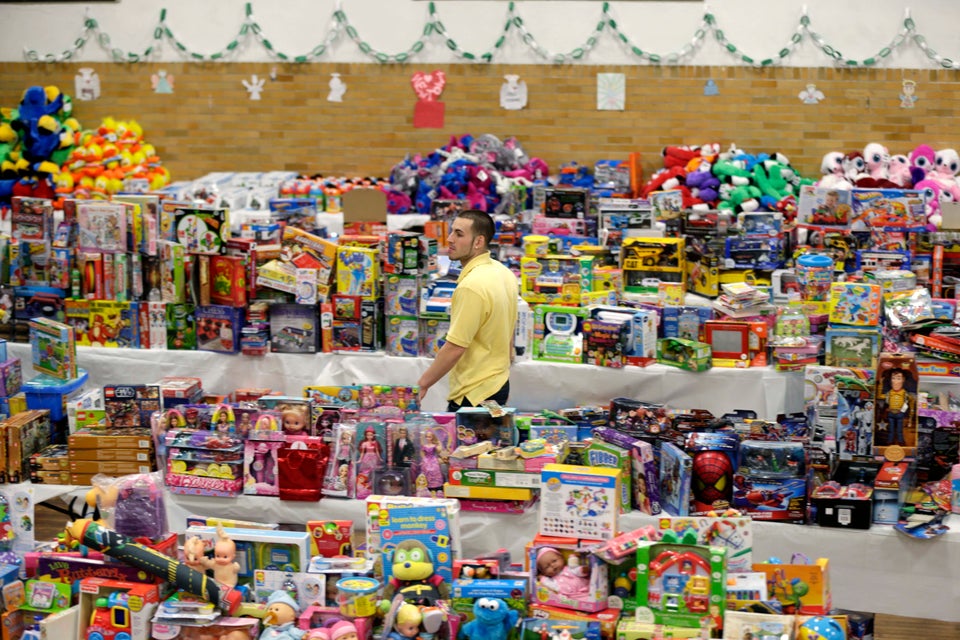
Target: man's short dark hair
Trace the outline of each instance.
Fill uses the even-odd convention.
[[[486,247],[491,243],[495,232],[495,225],[491,216],[485,212],[471,209],[459,213],[456,217],[471,220],[474,233],[484,238]]]

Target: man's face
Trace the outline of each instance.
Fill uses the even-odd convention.
[[[456,218],[453,223],[451,231],[447,238],[448,244],[448,255],[451,260],[456,260],[463,261],[473,256],[474,252],[478,250],[478,245],[483,241],[474,232],[472,220],[463,218]]]

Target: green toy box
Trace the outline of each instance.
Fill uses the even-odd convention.
[[[637,579],[636,584],[637,604],[636,617],[638,621],[687,627],[701,627],[707,623],[720,629],[725,609],[726,548],[692,544],[696,539],[696,533],[687,533],[677,542],[677,537],[668,532],[660,542],[641,542],[637,550]]]
[[[534,310],[533,358],[537,360],[561,362],[583,363],[583,321],[589,317],[589,310],[582,308],[561,306],[539,305]]]

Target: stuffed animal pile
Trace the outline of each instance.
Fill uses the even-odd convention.
[[[119,121],[107,116],[96,130],[86,130],[76,133],[76,145],[63,165],[57,184],[57,193],[61,196],[82,199],[105,199],[121,191],[156,191],[170,182],[169,171],[162,164],[153,145],[144,141],[142,128],[135,120]]]
[[[12,195],[46,198],[54,198],[54,179],[59,172],[60,166],[70,153],[74,144],[75,134],[81,127],[72,114],[72,100],[54,86],[34,86],[25,90],[17,108],[0,110],[0,206],[8,204]]]
[[[835,150],[824,155],[821,165],[821,177],[816,184],[820,187],[843,189],[862,188],[912,188],[925,192],[927,203],[927,221],[930,228],[937,228],[941,222],[940,203],[946,201],[960,202],[960,156],[955,149],[949,148],[936,151],[928,145],[919,145],[908,154],[891,155],[886,147],[880,143],[871,142],[864,147],[863,151],[853,151],[845,154]]]
[[[714,143],[700,146],[672,146],[662,149],[663,168],[657,171],[643,187],[639,196],[647,197],[655,191],[678,190],[683,192],[683,208],[707,210],[715,209],[736,211],[780,210],[788,217],[796,208],[796,195],[803,181],[783,154],[749,154],[732,145],[726,152],[721,153],[719,144]]]
[[[469,135],[451,138],[447,144],[427,155],[410,155],[392,168],[389,184],[382,187],[387,194],[389,213],[429,213],[434,199],[467,200],[471,208],[493,213],[508,212],[527,208],[531,194],[530,187],[537,183],[545,183],[548,173],[548,165],[540,158],[528,158],[516,138],[508,138],[504,142],[489,133],[475,138]]]

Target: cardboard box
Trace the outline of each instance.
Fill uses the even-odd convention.
[[[151,432],[147,429],[123,428],[125,429],[110,429],[98,431],[81,430],[68,436],[68,446],[72,449],[104,449],[108,448],[131,449],[153,449],[153,441]]]

